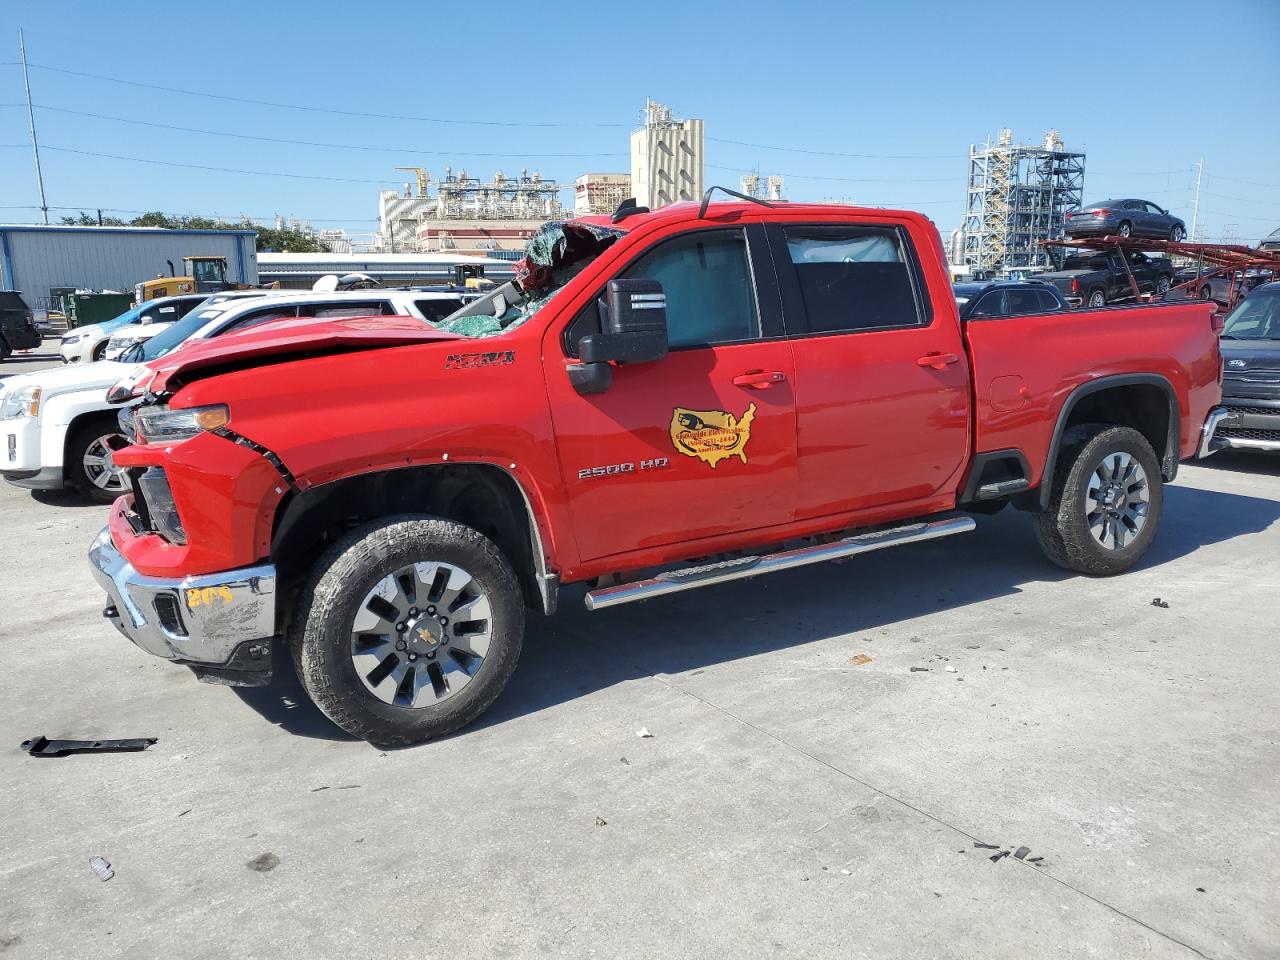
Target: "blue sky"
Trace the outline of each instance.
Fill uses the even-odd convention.
[[[24,28],[49,205],[268,218],[278,213],[365,233],[376,228],[376,191],[406,181],[395,166],[423,166],[438,176],[447,162],[481,176],[525,166],[570,183],[581,172],[627,170],[627,139],[648,95],[707,123],[707,182],[735,186],[742,172],[782,173],[791,199],[839,199],[920,209],[948,231],[963,215],[967,146],[1010,126],[1017,141],[1034,142],[1056,127],[1069,149],[1088,152],[1085,202],[1123,194],[1148,198],[1190,219],[1194,164],[1204,157],[1201,215],[1209,236],[1254,240],[1280,225],[1280,127],[1263,95],[1280,77],[1280,0],[1019,2],[734,3],[654,0],[646,4],[272,3],[167,4],[0,0],[0,222],[33,222],[39,215],[18,60],[18,27]],[[342,113],[272,107],[242,100],[304,105]],[[272,175],[189,169],[164,163],[258,171]],[[163,88],[123,84],[64,72],[76,71]],[[342,145],[303,146],[246,137]],[[192,96],[175,89],[217,94],[229,100]]]

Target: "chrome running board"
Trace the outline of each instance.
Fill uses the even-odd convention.
[[[753,556],[661,573],[649,579],[592,590],[585,595],[585,604],[588,610],[599,610],[635,601],[648,599],[716,584],[856,555],[886,548],[944,537],[973,530],[976,524],[972,517],[963,516],[918,523],[891,529],[856,535],[826,543],[758,556]]]

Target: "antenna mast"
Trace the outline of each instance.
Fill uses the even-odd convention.
[[[23,32],[19,29],[20,57],[23,75],[26,104],[28,112],[30,133],[33,149],[41,212],[43,216],[43,221],[47,225],[49,221],[40,161],[38,143],[31,99]]]

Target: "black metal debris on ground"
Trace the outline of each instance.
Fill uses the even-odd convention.
[[[1152,600],[1151,605],[1158,608],[1168,609],[1171,605],[1166,601],[1159,597],[1157,597]]]
[[[997,863],[1004,858],[1012,855],[1015,859],[1022,860],[1030,864],[1039,865],[1043,860],[1043,856],[1029,857],[1032,848],[1024,845],[1019,846],[1014,850],[1003,848],[998,845],[975,841],[972,846],[979,849],[998,851],[989,857],[991,861]]]
[[[157,742],[157,738],[145,738],[102,740],[50,740],[42,735],[22,741],[19,748],[32,756],[57,757],[78,753],[117,752],[136,752],[144,750]]]

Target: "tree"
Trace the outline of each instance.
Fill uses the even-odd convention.
[[[112,217],[102,217],[101,225],[148,227],[171,229],[229,230],[246,228],[256,230],[256,250],[298,253],[319,252],[328,252],[328,248],[306,232],[289,229],[279,229],[256,226],[250,221],[235,224],[220,220],[197,216],[170,216],[160,211],[149,211],[127,221]],[[64,216],[60,219],[63,225],[99,226],[99,218],[82,211],[77,217]]]

